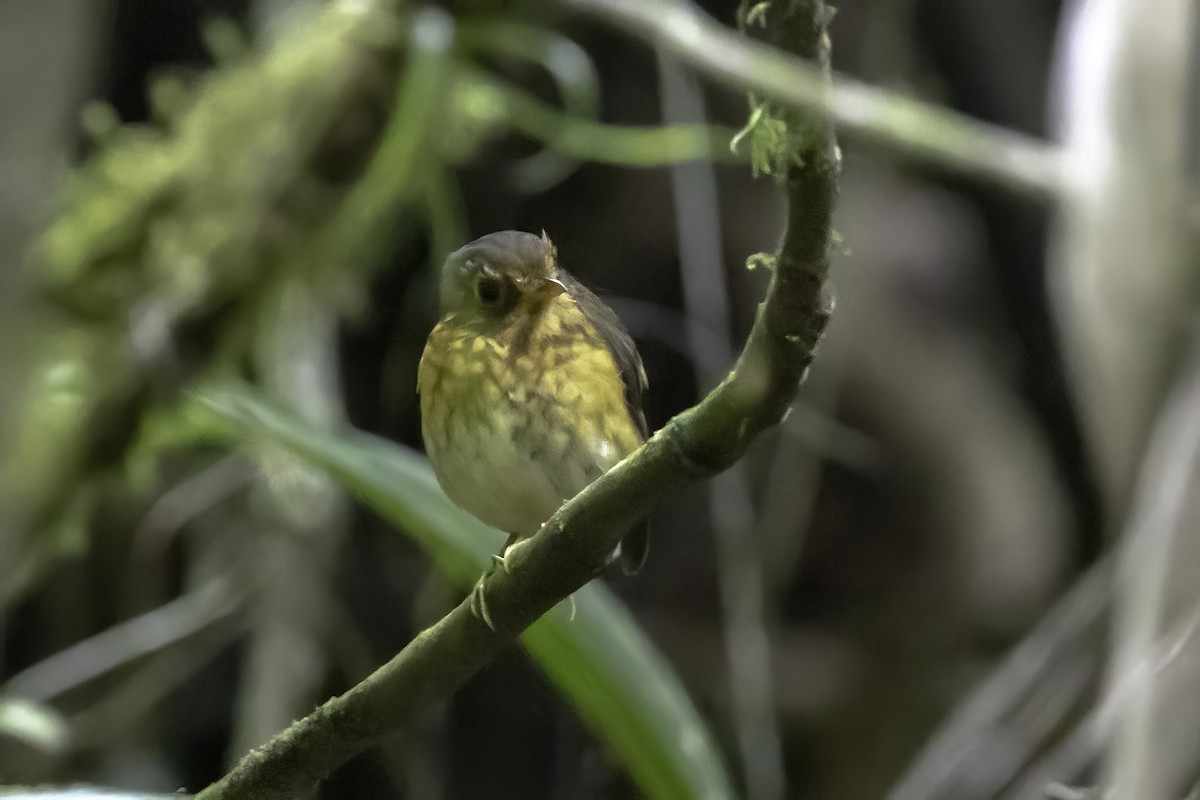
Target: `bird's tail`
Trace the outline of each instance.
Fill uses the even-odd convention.
[[[617,556],[623,573],[627,576],[632,576],[638,573],[644,564],[648,555],[649,539],[649,520],[642,520],[625,536],[617,549]]]

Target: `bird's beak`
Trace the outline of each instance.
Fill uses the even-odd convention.
[[[535,290],[539,297],[547,301],[556,297],[566,292],[567,288],[563,282],[554,278],[543,278]]]

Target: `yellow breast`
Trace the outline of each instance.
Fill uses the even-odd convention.
[[[610,353],[572,300],[564,294],[525,327],[489,325],[448,315],[431,332],[420,364],[418,378],[426,451],[440,484],[453,501],[487,523],[510,533],[532,534],[559,506],[641,444],[625,404],[624,384]]]

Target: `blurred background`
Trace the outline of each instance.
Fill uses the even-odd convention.
[[[359,681],[460,600],[466,587],[430,560],[430,544],[349,483],[244,427],[232,433],[186,412],[183,401],[198,387],[233,376],[315,430],[354,428],[419,450],[416,364],[437,312],[433,276],[447,250],[496,229],[546,230],[566,266],[613,305],[637,341],[651,381],[646,410],[653,429],[693,403],[725,373],[749,329],[769,273],[746,258],[774,249],[785,215],[783,192],[727,147],[750,111],[745,93],[711,84],[639,41],[557,8],[459,15],[452,52],[439,51],[449,17],[410,8],[369,25],[340,21],[311,0],[10,0],[0,4],[0,297],[5,470],[0,540],[0,780],[24,784],[94,784],[146,791],[198,790],[291,720]],[[653,515],[650,561],[637,578],[604,578],[691,703],[736,794],[750,798],[1027,797],[1040,759],[1054,757],[1089,707],[1100,672],[1094,589],[1075,620],[1037,649],[1039,683],[987,724],[987,735],[921,762],[927,742],[1103,552],[1101,510],[1047,295],[1047,209],[1037,202],[893,159],[887,152],[844,143],[832,327],[795,410],[729,474],[666,499]],[[626,765],[608,733],[592,728],[536,658],[514,647],[442,702],[337,771],[319,792],[327,798],[629,798],[655,795]],[[834,70],[1036,136],[1047,135],[1048,83],[1059,5],[1045,0],[844,0],[832,25]],[[712,124],[674,139],[624,139],[595,125]],[[703,8],[734,27],[736,3],[705,0]],[[1085,776],[1096,748],[1075,748],[1072,774]]]

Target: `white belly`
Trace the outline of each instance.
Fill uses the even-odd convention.
[[[505,532],[529,535],[535,532],[563,503],[587,485],[588,477],[578,459],[564,459],[549,470],[545,461],[535,461],[526,443],[519,443],[515,434],[518,423],[504,407],[490,409],[487,415],[470,414],[453,422],[447,431],[446,446],[429,449],[428,456],[440,484],[454,502],[486,523]]]
[[[638,446],[640,438],[625,407],[624,386],[609,352],[597,343],[575,344],[565,358],[548,362],[523,355],[510,358],[507,345],[454,327],[452,315],[437,326],[429,339],[442,354],[434,359],[428,344],[419,369],[423,436],[429,460],[442,488],[455,503],[494,528],[523,536],[532,535],[563,504]],[[544,345],[535,340],[530,349],[537,350]]]

